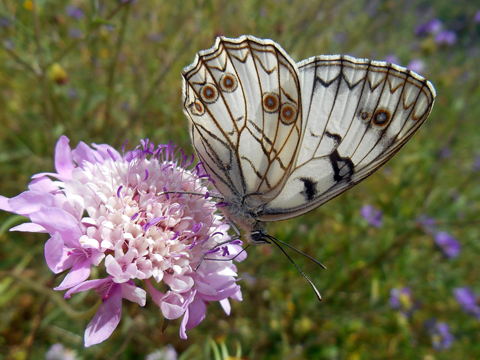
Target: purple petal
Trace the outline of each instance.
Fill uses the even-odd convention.
[[[77,285],[84,281],[90,276],[91,270],[91,262],[88,258],[83,261],[79,261],[72,267],[70,271],[59,286],[53,289],[59,291],[65,290],[72,287]]]
[[[164,282],[168,285],[169,285],[172,290],[173,291],[181,293],[185,292],[191,289],[194,284],[192,277],[188,276],[174,276],[169,274],[165,274],[164,278]]]
[[[97,162],[96,157],[93,150],[86,144],[84,142],[80,142],[74,150],[72,150],[72,154],[73,158],[78,165],[79,167],[83,168],[83,164],[85,161],[93,164]]]
[[[59,233],[54,233],[51,237],[45,244],[44,249],[46,262],[50,269],[55,273],[59,273],[58,265],[61,261],[64,253],[64,243]]]
[[[35,191],[49,193],[53,193],[58,191],[59,189],[57,185],[55,185],[51,179],[47,177],[39,177],[41,178],[36,178],[32,181],[29,183],[28,188],[30,191]]]
[[[122,298],[124,298],[132,302],[135,302],[141,306],[145,306],[146,302],[146,291],[141,288],[136,286],[133,282],[129,281],[129,282],[121,284],[121,294]]]
[[[199,324],[205,318],[206,314],[206,306],[204,302],[200,299],[196,297],[188,307],[189,314],[188,319],[186,323],[185,329],[187,330],[191,329]]]
[[[227,315],[230,315],[231,311],[231,306],[229,301],[228,298],[224,298],[226,299],[220,300],[220,304],[222,307],[224,311]]]
[[[109,293],[109,297],[102,303],[93,319],[87,326],[85,333],[85,348],[102,342],[108,338],[113,332],[120,322],[122,311],[122,303],[121,290],[119,285],[114,285]]]
[[[93,143],[92,145],[103,158],[106,159],[112,158],[115,161],[122,158],[121,154],[115,149],[109,145],[105,144],[97,144]]]
[[[42,208],[41,210],[31,214],[30,217],[32,221],[42,226],[52,235],[56,232],[60,233],[61,236],[67,247],[74,248],[79,246],[79,239],[83,234],[76,219],[70,214],[57,208]]]
[[[161,302],[165,296],[165,294],[159,290],[154,287],[151,283],[149,279],[148,279],[145,281],[150,295],[155,304],[160,307],[161,303]]]
[[[33,191],[25,191],[19,195],[9,200],[9,204],[16,213],[21,215],[28,216],[32,213],[38,211],[43,207],[49,207],[53,206],[54,195],[48,193]]]
[[[106,277],[108,278],[93,280],[89,280],[77,285],[69,290],[65,293],[64,298],[66,299],[70,298],[72,294],[80,292],[89,290],[95,288],[99,288],[108,282],[112,282],[112,278],[110,277]]]
[[[40,225],[33,223],[25,223],[14,227],[9,230],[10,231],[30,232],[43,233],[47,233],[47,230],[43,227]]]
[[[10,206],[8,202],[10,199],[0,195],[0,210],[1,210],[9,212],[14,212],[14,211]]]
[[[72,155],[72,151],[69,145],[69,140],[66,136],[62,135],[57,142],[55,150],[55,168],[58,174],[62,176],[62,178],[71,179],[71,175],[72,171],[75,167]]]

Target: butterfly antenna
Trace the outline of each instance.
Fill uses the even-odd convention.
[[[203,260],[218,261],[231,261],[235,259],[242,253],[247,250],[247,248],[252,244],[249,244],[244,248],[236,255],[232,258],[226,259],[219,259],[207,258],[203,258]],[[195,270],[197,269],[199,265],[198,264]]]
[[[204,260],[210,260],[225,261],[229,261],[235,259],[240,253],[235,256],[234,258],[230,259],[209,259],[205,257],[208,256],[209,253],[205,252],[207,253],[204,253],[195,269],[195,271],[196,271]],[[227,244],[239,239],[239,235],[238,237],[233,237],[228,240],[225,241],[217,244],[208,251],[210,252],[222,245]],[[248,245],[246,248],[242,250],[242,252],[248,248]]]
[[[273,236],[268,235],[267,237],[271,240],[273,241],[274,240],[288,247],[298,253],[308,258],[324,269],[326,270],[327,269],[326,266],[321,263],[317,260],[306,254],[295,248],[287,243],[283,242],[283,241],[273,237]]]
[[[189,191],[162,191],[164,192],[157,193],[156,196],[158,196],[167,195],[167,198],[169,193],[170,194],[184,194],[201,196],[207,198],[209,197],[214,199],[218,199],[222,201],[224,200],[224,197],[210,194],[208,192],[206,193],[197,192]]]
[[[319,301],[323,301],[321,295],[313,283],[288,255],[282,247],[276,242],[279,241],[279,240],[271,236],[267,236],[285,255],[296,268],[304,277],[309,283],[313,289]],[[282,242],[280,242],[284,244],[286,243]]]

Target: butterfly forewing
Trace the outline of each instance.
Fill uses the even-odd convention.
[[[217,189],[228,198],[236,197],[248,198],[252,206],[263,204],[276,196],[283,186],[292,167],[301,134],[302,126],[300,88],[296,66],[289,56],[272,41],[254,41],[248,37],[237,39],[219,38],[213,48],[200,53],[193,65],[184,70],[184,105],[191,122],[192,139],[197,153],[216,182]]]
[[[266,205],[260,220],[267,221],[285,219],[300,215],[326,202],[350,188],[371,174],[395,154],[418,129],[427,118],[433,106],[435,91],[430,83],[418,75],[398,66],[383,62],[372,61],[343,56],[320,56],[298,63],[304,112],[302,140],[293,171],[281,193],[271,202]]]

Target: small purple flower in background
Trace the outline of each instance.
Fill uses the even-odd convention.
[[[444,322],[437,322],[436,319],[432,319],[425,321],[424,325],[427,331],[431,337],[432,345],[435,350],[440,350],[447,349],[451,347],[455,338],[450,332],[449,326]]]
[[[457,239],[445,232],[439,232],[435,234],[435,243],[443,253],[445,257],[450,258],[454,258],[458,256],[461,250],[461,246]]]
[[[457,40],[457,36],[455,32],[447,30],[443,30],[438,33],[435,38],[435,42],[439,45],[446,45],[451,46],[451,45],[455,44],[456,40]]]
[[[147,355],[145,359],[146,360],[176,360],[178,359],[178,355],[173,346],[172,345],[168,345],[163,348]]]
[[[77,99],[78,95],[76,90],[73,88],[69,88],[67,92],[67,96],[71,99]]]
[[[439,154],[441,158],[447,158],[451,157],[452,152],[450,148],[446,147],[444,147],[440,150]]]
[[[10,50],[14,48],[15,46],[14,42],[10,39],[9,38],[4,41],[4,46],[5,48]]]
[[[418,35],[434,34],[440,31],[442,27],[442,22],[438,19],[434,19],[429,22],[424,24],[422,24],[416,27],[415,32]]]
[[[477,303],[477,299],[471,288],[467,287],[461,288],[455,288],[453,291],[455,297],[457,301],[461,307],[463,311],[479,319],[480,319],[480,307]]]
[[[379,228],[381,227],[383,223],[382,218],[382,211],[378,209],[371,205],[365,205],[361,208],[360,212],[362,217],[372,226]]]
[[[427,216],[428,215],[420,215],[416,220],[416,221],[423,229],[427,234],[434,235],[437,231],[437,222],[435,218]]]
[[[392,54],[387,54],[389,55],[385,56],[384,61],[388,63],[399,64],[400,64],[400,60],[399,59],[396,55]]]
[[[45,354],[45,360],[75,360],[76,358],[76,353],[70,349],[66,349],[61,343],[57,343],[53,345],[49,348],[49,349]]]
[[[476,171],[480,170],[480,155],[476,154],[478,155],[475,155],[473,162],[473,166],[472,166],[474,171]]]
[[[11,22],[9,18],[5,17],[0,17],[0,26],[1,28],[5,28],[11,25]]]
[[[49,233],[50,238],[45,245],[45,256],[48,267],[57,274],[70,270],[56,290],[68,290],[64,298],[69,299],[72,294],[93,289],[103,301],[85,332],[85,346],[97,344],[107,339],[118,325],[121,317],[123,299],[145,306],[147,289],[165,318],[172,320],[183,317],[180,327],[180,337],[187,339],[186,331],[198,325],[205,317],[207,304],[218,300],[226,313],[230,313],[229,298],[242,301],[240,286],[236,284],[237,270],[231,259],[242,251],[239,239],[216,248],[219,243],[229,242],[229,225],[217,211],[216,202],[208,200],[209,175],[204,172],[200,164],[193,166],[193,157],[186,156],[182,150],[171,144],[155,146],[147,140],[133,150],[122,155],[110,146],[93,144],[93,149],[81,141],[72,151],[67,137],[61,136],[55,148],[55,166],[57,173],[42,173],[34,175],[28,191],[10,199],[0,196],[0,209],[28,217],[32,220],[9,230],[16,231]],[[107,274],[106,278],[86,280],[91,276],[91,266],[101,266]],[[162,282],[169,287],[165,294],[154,286]],[[247,257],[244,251],[236,260],[241,261]],[[137,286],[133,280],[146,285],[146,289]],[[224,261],[202,260],[207,253],[209,259]]]
[[[410,61],[410,62],[406,67],[412,71],[420,74],[421,73],[425,70],[426,66],[423,60],[419,59],[414,59]]]
[[[70,5],[66,7],[66,14],[70,17],[75,18],[73,19],[79,20],[83,18],[84,17],[84,13],[81,9]]]
[[[69,35],[74,39],[78,39],[83,37],[83,32],[79,29],[75,28],[71,28],[69,31]]]
[[[392,288],[390,291],[390,295],[389,302],[390,306],[394,309],[399,310],[404,314],[408,316],[412,314],[416,307],[413,299],[412,290],[408,287],[404,287],[402,288]]]
[[[474,20],[476,23],[480,23],[480,10],[479,10],[475,13]]]
[[[159,32],[156,32],[149,35],[149,39],[154,42],[160,43],[161,42],[164,40],[164,36],[163,34]]]

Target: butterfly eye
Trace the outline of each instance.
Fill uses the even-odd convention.
[[[263,102],[264,110],[268,113],[273,113],[277,111],[279,107],[279,103],[280,103],[278,95],[274,93],[264,93],[263,98]]]
[[[204,106],[198,99],[194,101],[196,102],[191,103],[189,107],[194,115],[196,115],[200,116],[204,114],[205,110]]]
[[[220,81],[220,85],[221,89],[225,92],[232,92],[236,89],[238,85],[238,81],[236,77],[232,74],[230,73],[226,73],[221,77]]]
[[[389,112],[383,109],[381,109],[376,111],[373,117],[373,123],[378,126],[383,126],[387,124],[390,119],[391,116]]]
[[[291,124],[296,120],[297,116],[297,107],[290,103],[284,103],[281,108],[280,114],[280,118],[282,122],[286,125],[290,125]]]
[[[219,95],[217,90],[215,86],[212,84],[208,84],[208,83],[202,87],[200,91],[200,93],[202,100],[206,103],[213,103],[217,100]]]

